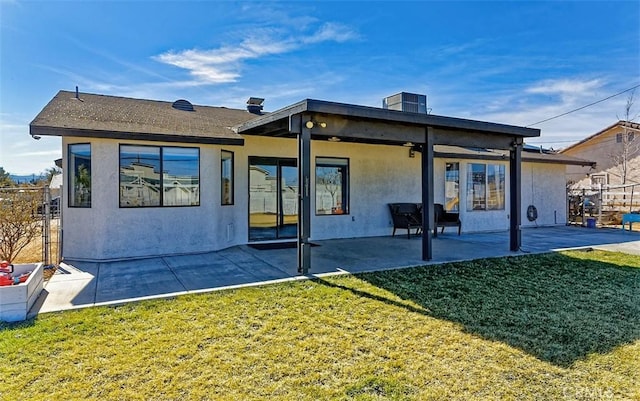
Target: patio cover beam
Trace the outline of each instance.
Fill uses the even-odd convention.
[[[510,160],[509,164],[510,174],[510,250],[514,252],[520,250],[521,246],[521,193],[522,155],[523,141],[521,137],[514,137],[510,151]]]
[[[432,240],[431,229],[438,229],[434,225],[434,195],[433,191],[434,181],[433,161],[434,157],[434,145],[433,143],[434,135],[432,127],[426,127],[424,131],[424,142],[421,165],[422,175],[422,203],[423,207],[422,216],[423,220],[422,224],[423,228],[422,243],[422,259],[428,261],[432,259]]]
[[[375,143],[401,144],[406,142],[425,143],[425,126],[408,125],[381,121],[348,119],[338,116],[319,114],[305,116],[304,122],[311,120],[318,122],[326,123],[326,127],[313,131],[313,138],[318,139],[338,137],[344,140],[351,140],[356,142]],[[446,145],[481,148],[500,149],[506,150],[510,148],[513,141],[511,136],[502,134],[446,128],[431,127],[434,145]],[[277,123],[273,122],[269,129],[265,127],[260,128],[256,127],[252,134],[282,136],[296,132],[279,133]]]
[[[310,177],[311,169],[311,129],[305,126],[304,122],[308,121],[308,117],[298,115],[294,118],[290,119],[290,124],[297,126],[292,130],[299,131],[297,135],[298,139],[298,195],[299,199],[298,208],[298,236],[297,241],[298,259],[298,272],[307,276],[311,266],[311,245],[309,241],[311,230],[310,226],[311,222],[311,193],[310,189],[311,185]]]
[[[290,116],[304,114],[315,121],[327,123],[327,128],[313,132],[314,136],[334,136],[378,143],[383,142],[405,142],[424,143],[424,127],[433,127],[434,145],[438,144],[499,149],[510,149],[510,139],[514,137],[536,137],[540,135],[540,130],[531,128],[428,114],[409,113],[379,108],[307,99],[297,103],[249,121],[237,127],[237,132],[241,135],[287,135],[299,133],[291,130],[282,122],[290,120]]]

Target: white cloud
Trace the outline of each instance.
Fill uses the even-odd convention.
[[[574,112],[571,111],[599,100],[618,92],[620,88],[614,88],[601,79],[593,79],[587,80],[567,78],[555,80],[547,80],[535,83],[531,85],[519,94],[515,93],[504,94],[504,98],[497,97],[493,102],[491,109],[485,109],[486,113],[480,116],[480,119],[524,126],[532,126],[541,129],[541,137],[528,139],[528,143],[559,149],[581,140],[609,126],[617,121],[626,101],[626,95],[622,94],[606,101]],[[571,113],[548,121],[536,123],[568,112]],[[537,95],[547,95],[543,100]]]
[[[546,80],[527,88],[525,92],[537,94],[563,94],[582,95],[591,93],[602,86],[602,81],[598,79],[593,79],[586,81],[578,79],[562,79],[558,80]]]
[[[312,35],[301,39],[302,43],[310,44],[328,41],[334,41],[340,43],[346,42],[352,40],[357,39],[359,35],[354,31],[345,25],[334,23],[325,23]]]
[[[356,32],[343,25],[334,23],[325,23],[312,34],[297,36],[289,36],[281,34],[279,30],[271,29],[261,29],[242,40],[239,44],[222,46],[216,49],[204,50],[193,49],[178,51],[170,51],[154,57],[157,61],[188,70],[190,75],[194,77],[198,84],[217,84],[235,82],[240,77],[244,61],[260,58],[266,56],[287,53],[308,45],[331,41],[341,43],[354,39],[358,37]]]

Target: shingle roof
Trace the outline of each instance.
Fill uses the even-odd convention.
[[[186,111],[173,108],[171,102],[158,101],[82,93],[76,98],[75,92],[59,91],[30,124],[30,135],[107,137],[108,138],[171,141],[194,143],[204,143],[243,144],[243,138],[230,128],[252,119],[257,116],[244,110],[221,107],[201,106],[194,105],[194,111]]]

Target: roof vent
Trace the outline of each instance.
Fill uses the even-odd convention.
[[[195,111],[193,106],[189,101],[182,99],[180,99],[173,102],[172,107],[175,109],[185,111]]]
[[[264,98],[250,97],[248,101],[247,102],[247,109],[250,113],[255,114],[262,114]]]

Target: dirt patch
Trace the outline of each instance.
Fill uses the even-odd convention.
[[[38,236],[20,252],[13,262],[14,263],[37,263],[43,261],[43,240],[41,236]],[[59,230],[58,231],[59,223],[59,219],[52,219],[50,225],[50,240],[51,244],[50,253],[50,260],[52,264],[58,264],[58,258]],[[47,275],[46,271],[49,269],[45,269],[45,276]]]

